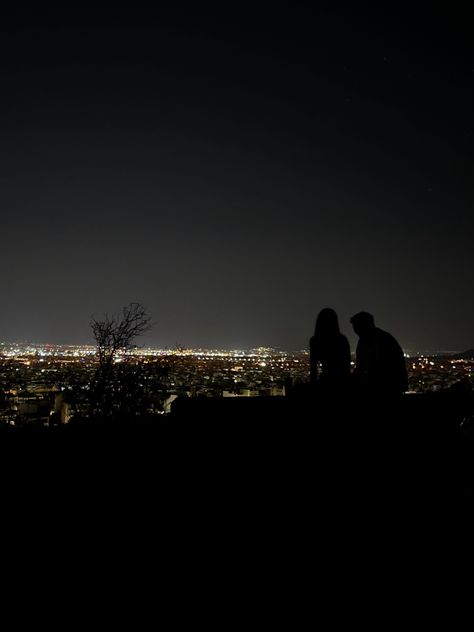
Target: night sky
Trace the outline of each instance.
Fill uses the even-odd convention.
[[[69,343],[91,342],[90,316],[117,311],[132,300],[145,304],[156,325],[142,342],[156,346],[248,348],[261,345],[293,350],[307,347],[319,309],[330,305],[338,312],[342,331],[355,343],[348,317],[361,310],[372,311],[378,325],[394,334],[406,350],[463,350],[474,346],[472,167],[472,15],[443,12],[424,3],[385,5],[321,3],[274,3],[261,11],[238,3],[233,10],[202,5],[193,9],[85,12],[0,13],[0,189],[2,297],[0,340]]]

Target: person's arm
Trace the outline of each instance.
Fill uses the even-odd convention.
[[[310,383],[315,384],[318,378],[318,355],[315,343],[313,338],[311,338],[310,343]]]
[[[352,375],[357,379],[361,377],[363,373],[362,367],[362,363],[360,358],[361,350],[361,345],[360,341],[359,341],[356,348],[356,362],[354,370],[352,371]]]
[[[351,368],[351,356],[350,345],[348,340],[344,335],[343,338],[343,357],[344,369],[350,372]]]

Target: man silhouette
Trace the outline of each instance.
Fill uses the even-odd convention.
[[[357,385],[362,391],[371,393],[375,396],[384,396],[395,397],[400,395],[408,389],[408,380],[406,366],[403,352],[397,340],[390,334],[375,326],[374,317],[368,312],[359,312],[350,319],[353,328],[359,339],[356,351],[356,367],[353,374]]]

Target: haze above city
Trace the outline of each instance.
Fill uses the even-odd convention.
[[[473,347],[474,297],[470,286],[474,267],[471,169],[472,147],[472,63],[470,17],[418,3],[404,8],[326,7],[307,2],[292,8],[276,3],[270,10],[209,8],[94,12],[94,16],[69,9],[14,10],[4,15],[0,29],[1,116],[0,179],[2,299],[0,340],[71,344],[92,343],[90,317],[116,312],[133,300],[145,305],[155,325],[138,343],[148,346],[243,349],[262,346],[291,350],[307,348],[318,310],[329,305],[338,312],[341,329],[356,348],[349,317],[362,309],[374,314],[377,325],[395,335],[404,349],[462,351]]]

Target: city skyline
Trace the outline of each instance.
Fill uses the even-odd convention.
[[[289,349],[276,346],[269,347],[261,345],[253,347],[188,347],[180,345],[165,345],[135,344],[129,349],[123,349],[118,352],[125,356],[134,355],[141,357],[170,354],[185,355],[219,355],[236,356],[241,355],[304,354],[309,355],[309,347],[294,349]],[[97,354],[97,345],[92,341],[85,343],[56,343],[26,340],[18,341],[10,341],[0,340],[0,352],[6,357],[25,354],[37,353],[41,355],[59,355],[66,353],[71,356],[92,355]],[[406,358],[412,357],[462,355],[467,353],[470,357],[474,357],[474,348],[464,349],[414,349],[402,348]],[[351,355],[355,358],[356,350],[356,344],[351,350]]]
[[[118,311],[133,300],[144,304],[155,325],[138,343],[166,347],[306,349],[320,308],[333,307],[354,351],[357,341],[348,319],[362,309],[374,314],[377,326],[394,334],[404,349],[464,351],[473,347],[474,301],[469,281],[473,271],[471,34],[469,16],[413,2],[408,14],[402,8],[316,7],[307,2],[291,8],[277,3],[270,12],[252,8],[146,9],[142,13],[116,8],[113,13],[15,9],[5,13],[0,30],[0,70],[3,96],[0,105],[2,183],[0,188],[2,296],[0,340],[71,344],[92,343],[91,317]]]

